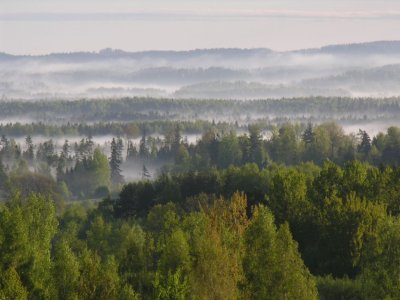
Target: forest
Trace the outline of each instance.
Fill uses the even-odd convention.
[[[255,123],[246,126],[209,122],[197,127],[189,123],[160,122],[163,135],[152,136],[140,122],[130,135],[115,135],[107,145],[96,144],[90,135],[74,143],[67,141],[58,146],[52,139],[37,142],[28,134],[22,145],[4,134],[1,139],[0,188],[2,201],[0,207],[0,299],[396,299],[400,297],[399,267],[400,225],[400,128],[392,127],[373,136],[361,129],[356,133],[345,133],[343,127],[333,122],[315,124],[289,123],[265,126]],[[188,141],[184,133],[196,127],[201,136],[194,142]],[[123,169],[133,169],[139,174],[135,180],[129,179]],[[92,128],[89,123],[82,128]]]
[[[400,1],[274,0],[268,1],[214,0],[113,0],[0,0],[0,300],[400,300],[400,39]]]
[[[47,180],[49,187],[67,200],[99,199],[110,194],[116,194],[123,184],[131,180],[155,178],[163,174],[176,174],[213,169],[225,169],[231,166],[242,166],[249,163],[255,163],[260,169],[275,165],[297,165],[301,163],[312,162],[320,167],[327,159],[341,166],[349,161],[356,160],[380,167],[388,165],[400,165],[400,127],[389,127],[385,133],[381,132],[371,137],[365,130],[359,129],[357,134],[352,133],[346,134],[340,125],[330,122],[317,125],[287,123],[280,126],[255,124],[240,127],[227,123],[196,122],[192,123],[166,122],[152,127],[147,124],[130,124],[112,128],[126,129],[126,134],[99,138],[90,134],[98,129],[97,125],[86,125],[78,127],[90,132],[88,136],[69,141],[60,139],[62,135],[47,139],[39,136],[33,137],[29,135],[18,140],[2,135],[0,142],[1,171],[13,185],[3,183],[3,189],[6,194],[12,194],[12,187],[18,183],[32,191],[41,190],[30,184],[32,180],[38,181]],[[54,128],[43,124],[43,129]],[[189,138],[195,132],[203,132]],[[146,133],[153,128],[152,134]]]
[[[281,98],[260,99],[256,98],[251,101],[247,101],[231,99],[226,100],[216,99],[211,100],[192,98],[183,99],[167,98],[136,97],[91,99],[81,98],[59,100],[51,98],[42,100],[24,100],[0,101],[0,115],[3,124],[8,122],[21,124],[38,123],[65,125],[76,123],[90,123],[111,122],[116,123],[154,121],[198,121],[233,122],[238,122],[240,125],[258,121],[268,121],[274,124],[289,122],[307,122],[344,121],[356,123],[377,120],[392,123],[389,125],[398,125],[398,114],[400,110],[400,97],[382,98],[369,98],[329,97],[311,96],[309,97]]]

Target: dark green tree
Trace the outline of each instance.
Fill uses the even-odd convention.
[[[126,160],[129,161],[135,159],[138,155],[137,149],[136,148],[133,144],[132,141],[129,140],[127,146],[127,151]]]
[[[302,135],[302,139],[305,144],[308,145],[314,142],[315,138],[313,130],[313,127],[311,123],[308,123],[307,126]]]
[[[262,135],[260,127],[256,125],[252,125],[248,127],[250,135],[249,136],[249,157],[250,161],[248,162],[251,162],[255,163],[260,167],[264,166],[266,157],[266,154],[263,145]]]
[[[147,142],[146,130],[144,129],[142,133],[142,137],[140,141],[139,148],[139,157],[143,160],[147,160],[150,156],[150,152],[148,147]]]
[[[363,153],[364,158],[367,157],[370,152],[372,147],[371,143],[371,139],[367,132],[363,130],[360,129],[358,135],[360,139],[360,143],[357,148],[358,152],[360,152],[362,155]]]
[[[34,158],[34,147],[32,139],[30,135],[28,135],[25,140],[26,149],[23,153],[23,158],[27,160],[28,162],[32,162]]]
[[[121,173],[122,172],[121,168],[122,160],[122,155],[119,141],[114,138],[113,137],[111,144],[111,155],[109,159],[109,162],[111,170],[111,179],[112,183],[118,185],[118,184],[122,184],[124,181],[124,179]]]

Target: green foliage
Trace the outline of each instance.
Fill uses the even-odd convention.
[[[44,175],[28,171],[20,173],[14,172],[9,175],[7,187],[8,193],[10,196],[16,194],[20,194],[20,196],[24,198],[29,197],[29,195],[33,193],[40,194],[46,197],[53,199],[57,207],[57,209],[61,210],[63,206],[63,199],[61,193],[61,191],[52,177],[47,175]]]
[[[265,172],[260,171],[259,167],[255,164],[248,164],[241,167],[231,167],[226,170],[223,174],[223,193],[226,197],[230,197],[237,191],[243,191],[247,196],[248,202],[250,207],[256,204],[263,199],[265,194],[267,191],[267,181],[265,177]]]
[[[256,125],[252,125],[250,126],[249,127],[249,141],[248,158],[248,162],[254,163],[258,165],[260,167],[264,166],[266,162],[266,153],[263,144],[262,136],[260,127]]]
[[[353,280],[346,277],[342,278],[334,278],[331,276],[327,276],[323,277],[317,277],[317,285],[318,289],[319,299],[324,300],[335,300],[339,299],[354,300],[359,300],[364,299],[363,294],[362,288],[361,284],[359,280]]]
[[[73,144],[74,154],[68,141],[64,143],[61,153],[56,152],[56,143],[51,139],[35,145],[30,130],[26,139],[27,150],[21,154],[21,146],[14,139],[3,136],[1,142],[2,146],[0,156],[5,165],[4,171],[0,177],[0,187],[7,191],[7,176],[18,189],[23,190],[27,181],[33,176],[39,175],[50,179],[55,175],[60,189],[55,193],[67,198],[75,199],[107,197],[109,188],[118,191],[123,184],[122,169],[142,164],[142,179],[152,178],[158,172],[153,172],[152,168],[161,169],[163,174],[181,174],[187,171],[209,173],[210,168],[223,169],[231,166],[238,167],[251,163],[256,164],[260,170],[277,163],[288,165],[294,165],[304,162],[312,162],[320,166],[327,160],[344,167],[349,161],[356,159],[378,166],[399,166],[398,154],[400,150],[399,129],[391,126],[386,133],[379,133],[372,140],[366,132],[361,130],[358,138],[353,134],[345,134],[342,127],[332,122],[313,125],[282,123],[278,126],[273,126],[271,122],[260,122],[250,125],[219,123],[158,121],[149,123],[111,124],[100,123],[91,125],[79,124],[69,124],[62,127],[59,132],[50,125],[38,125],[39,131],[54,130],[58,133],[71,130],[89,136]],[[102,134],[113,131],[110,160],[107,164],[105,154],[109,152],[101,145],[95,145],[91,134]],[[183,136],[195,132],[203,137],[192,144]],[[130,138],[137,135],[140,127],[143,134],[137,149]],[[236,135],[235,130],[244,131],[247,127],[248,134]],[[124,155],[124,143],[127,143],[126,162]],[[6,125],[7,130],[14,132],[12,125]],[[140,107],[145,104],[136,99]],[[159,136],[149,136],[154,132]],[[183,103],[173,103],[179,106]],[[29,171],[35,169],[35,174]]]
[[[80,264],[78,259],[72,250],[69,246],[66,241],[61,241],[56,245],[55,258],[54,256],[53,277],[57,291],[57,298],[62,299],[77,299],[79,295],[78,296],[78,292],[80,273]]]
[[[131,138],[139,135],[139,128],[146,126],[147,134],[165,130],[172,131],[179,125],[181,130],[200,132],[213,126],[212,122],[206,122],[204,116],[211,116],[230,118],[243,114],[261,116],[273,116],[276,122],[288,120],[289,116],[292,121],[304,120],[304,116],[309,116],[318,123],[322,122],[327,119],[342,117],[347,121],[358,122],[363,116],[370,120],[382,120],[386,121],[391,118],[396,119],[400,111],[399,106],[400,101],[399,97],[387,98],[354,98],[332,97],[312,97],[287,99],[267,99],[254,101],[226,100],[178,99],[166,99],[142,97],[135,98],[109,99],[88,99],[69,101],[5,101],[0,104],[0,116],[4,118],[16,118],[30,114],[36,116],[45,117],[48,123],[55,123],[56,125],[46,125],[42,122],[37,122],[33,124],[9,123],[0,125],[0,134],[17,136],[38,135],[46,136],[65,135],[127,135]],[[195,122],[185,121],[174,122],[178,116],[192,117],[200,120]],[[70,123],[66,124],[57,123],[61,119],[65,119],[66,114]],[[95,124],[91,126],[87,124],[78,124],[82,120]],[[264,120],[268,124],[271,120]],[[215,123],[219,124],[217,119]]]
[[[139,181],[125,185],[119,195],[107,198],[99,204],[94,201],[67,203],[65,209],[56,211],[55,206],[61,194],[66,195],[73,181],[57,181],[30,171],[25,163],[9,171],[5,167],[2,174],[6,182],[2,196],[10,198],[0,205],[0,298],[10,299],[317,299],[399,299],[399,254],[400,168],[393,166],[376,167],[367,162],[373,157],[373,146],[383,155],[387,145],[396,146],[396,130],[373,141],[369,155],[362,162],[350,160],[352,149],[349,145],[350,137],[346,137],[339,127],[323,124],[312,127],[312,133],[305,139],[301,126],[285,126],[269,141],[262,140],[259,128],[252,128],[250,136],[224,135],[211,128],[198,145],[188,145],[182,138],[178,129],[171,128],[172,133],[162,152],[172,160],[185,148],[180,172],[168,170],[158,178]],[[74,167],[72,173],[81,168],[88,186],[78,188],[90,195],[97,189],[109,189],[111,177],[108,159],[97,149],[86,149],[89,139],[83,143],[81,162]],[[332,160],[320,155],[322,167],[312,162],[296,164],[307,154],[325,152]],[[277,160],[292,166],[278,165],[267,161],[267,156],[256,156],[264,151],[284,155]],[[57,170],[58,175],[67,177],[70,172],[67,159],[64,167]],[[207,164],[198,169],[194,168],[196,157]],[[284,147],[295,138],[295,150]],[[45,195],[29,194],[33,190]]]
[[[173,274],[170,270],[166,276],[160,275],[160,273],[156,273],[154,281],[154,285],[155,295],[154,299],[161,300],[183,300],[188,299],[189,286],[187,278],[183,277],[179,268]]]
[[[296,164],[300,159],[300,149],[298,129],[293,125],[287,124],[280,127],[278,131],[273,133],[273,135],[270,141],[270,147],[273,160],[279,163]]]
[[[237,137],[235,133],[231,131],[231,133],[223,137],[220,142],[218,148],[218,165],[222,168],[226,168],[232,165],[239,165],[242,160],[242,151]]]
[[[0,273],[0,299],[12,299],[21,300],[28,299],[28,293],[27,289],[23,285],[19,275],[15,268],[11,267],[10,268]]]
[[[131,183],[124,186],[119,196],[119,201],[116,203],[115,210],[117,216],[142,216],[146,214],[153,204],[153,200],[156,194],[155,189],[152,183],[147,181],[143,181],[136,183]]]
[[[399,250],[400,240],[400,222],[398,218],[392,218],[390,217],[380,224],[379,229],[373,239],[371,238],[362,260],[362,271],[360,277],[363,289],[362,291],[364,299],[398,299],[400,296],[400,291],[399,287],[400,283],[400,267],[400,254]]]
[[[116,263],[113,257],[109,257],[104,261],[102,262],[100,257],[96,254],[89,250],[85,250],[82,254],[80,259],[81,269],[81,273],[78,290],[79,296],[85,299],[118,299],[119,285],[119,277]]]
[[[238,296],[236,269],[235,271],[236,261],[236,257],[230,255],[222,241],[219,233],[216,228],[212,226],[209,219],[203,214],[191,216],[186,222],[186,226],[190,226],[189,230],[192,256],[193,262],[192,271],[189,279],[192,293],[196,299],[234,299]]]
[[[42,298],[49,298],[53,291],[51,271],[52,267],[51,255],[51,242],[56,232],[57,224],[54,205],[49,199],[36,195],[32,195],[27,198],[14,197],[10,202],[3,206],[0,212],[0,273],[5,272],[5,279],[9,278],[16,288],[16,292],[20,295],[24,294],[24,287],[29,291],[29,297]]]
[[[113,138],[111,144],[111,150],[110,163],[109,161],[110,167],[110,174],[106,174],[109,176],[105,176],[105,179],[109,179],[111,174],[111,179],[112,183],[116,185],[121,184],[124,182],[123,175],[122,177],[121,170],[121,165],[123,160],[122,158],[123,142],[121,138],[116,138],[118,139]]]
[[[111,187],[111,170],[108,161],[107,157],[101,153],[100,149],[96,148],[93,153],[93,156],[87,157],[82,160],[77,162],[73,170],[67,172],[58,177],[59,180],[64,180],[72,191],[78,191],[87,197],[93,197],[98,189],[98,188],[103,187]]]
[[[294,169],[278,169],[276,173],[272,175],[268,196],[268,204],[273,212],[277,222],[280,224],[288,220],[291,224],[298,222],[306,212],[310,209],[311,205],[310,201],[307,198],[307,188],[305,176],[300,172]]]
[[[287,224],[282,225],[277,231],[272,213],[266,208],[261,206],[255,210],[253,219],[245,233],[245,237],[246,253],[244,259],[244,271],[246,276],[245,293],[249,299],[317,299],[317,292],[315,282],[312,276],[304,264],[297,249],[297,244],[292,238]]]

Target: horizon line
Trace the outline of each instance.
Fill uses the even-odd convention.
[[[277,53],[298,52],[305,51],[320,50],[325,48],[339,46],[362,45],[372,44],[379,43],[393,43],[400,42],[400,39],[394,39],[392,40],[384,40],[358,41],[347,43],[339,43],[325,44],[318,47],[296,48],[291,49],[287,50],[276,50],[272,48],[268,47],[223,47],[201,48],[175,49],[157,49],[135,50],[127,50],[119,48],[106,47],[96,50],[82,50],[59,52],[50,52],[38,54],[15,54],[8,52],[3,51],[2,52],[0,48],[0,55],[4,55],[18,57],[40,57],[54,55],[77,54],[79,53],[84,54],[100,54],[103,52],[118,52],[126,54],[138,54],[154,52],[167,53],[167,52],[176,53],[185,53],[199,51],[231,50],[241,50],[245,51],[258,50],[264,50]]]

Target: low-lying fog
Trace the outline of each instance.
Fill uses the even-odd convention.
[[[160,173],[161,169],[165,164],[161,162],[144,162],[139,159],[138,158],[132,161],[126,161],[126,151],[128,143],[128,139],[122,137],[124,146],[123,150],[123,154],[122,174],[127,181],[137,180],[143,178],[143,165],[145,165],[150,177],[155,177]],[[386,132],[387,128],[394,125],[400,126],[400,120],[398,124],[390,124],[382,122],[375,122],[357,123],[356,125],[341,123],[346,134],[352,134],[356,135],[360,129],[367,131],[371,137],[375,136],[380,132]],[[31,137],[36,148],[41,143],[42,143],[51,139],[55,145],[55,150],[58,154],[62,151],[62,147],[66,139],[70,146],[71,155],[74,151],[74,145],[75,143],[79,144],[80,140],[88,138],[85,136],[67,136],[51,137],[38,135],[34,135]],[[93,136],[92,139],[95,147],[99,147],[105,155],[110,156],[111,141],[114,136],[108,135],[103,135],[99,136]],[[182,137],[185,142],[189,144],[196,144],[201,138],[201,134],[182,134]],[[8,137],[13,139],[16,143],[20,145],[22,150],[26,150],[25,137]],[[164,136],[160,134],[153,134],[148,136],[156,141],[157,146],[161,145]],[[141,137],[130,140],[138,151]],[[271,131],[263,131],[263,138],[267,139],[271,138]],[[236,133],[239,134],[244,134],[248,132],[241,130]]]
[[[400,95],[400,42],[376,42],[372,43],[331,46],[322,48],[285,52],[277,52],[267,49],[214,49],[179,52],[169,51],[153,51],[134,53],[108,49],[95,53],[74,53],[54,54],[43,56],[14,56],[0,53],[0,95],[2,99],[22,98],[26,99],[96,97],[149,96],[154,97],[246,99],[292,97],[316,95],[327,96],[363,96],[384,97]]]
[[[138,158],[132,161],[126,161],[126,153],[128,142],[127,138],[123,138],[123,151],[122,155],[123,159],[123,163],[121,167],[122,171],[122,174],[127,181],[131,181],[141,179],[143,176],[143,164],[145,166],[151,179],[152,178],[156,177],[159,173],[161,169],[165,164],[160,162],[156,163],[152,161],[143,162]],[[86,136],[72,136],[48,137],[40,135],[32,135],[32,141],[37,149],[39,144],[50,140],[51,139],[54,145],[54,149],[57,154],[60,154],[65,141],[67,140],[70,147],[71,156],[74,152],[74,147],[75,143],[79,144],[82,139],[86,139]],[[106,135],[94,136],[91,138],[95,148],[100,148],[102,152],[108,157],[110,156],[111,141],[116,136]],[[184,134],[182,137],[185,142],[189,144],[195,144],[201,138],[201,134]],[[24,152],[26,150],[25,137],[8,137],[15,141],[21,148]],[[161,141],[165,137],[162,135],[154,134],[148,136],[159,142],[159,147]],[[138,151],[141,138],[136,138],[134,139],[129,139]]]
[[[79,144],[82,139],[86,139],[88,136],[63,136],[51,137],[40,135],[32,135],[31,137],[34,144],[38,145],[39,144],[50,140],[51,139],[55,147],[55,149],[59,154],[62,150],[62,147],[67,139],[72,152],[73,151],[75,142]],[[116,136],[108,135],[98,135],[91,137],[92,143],[93,141],[95,147],[100,147],[108,156],[110,153],[111,142],[113,138],[116,138]],[[182,137],[185,142],[189,144],[195,144],[201,138],[201,134],[183,134]],[[8,137],[13,139],[17,144],[21,145],[22,150],[25,150],[25,137]],[[141,137],[128,140],[131,142],[138,150],[141,138]],[[164,136],[160,134],[153,134],[148,136],[149,137],[155,140],[160,140],[164,139]],[[126,151],[128,139],[121,137],[124,143],[124,148]]]

